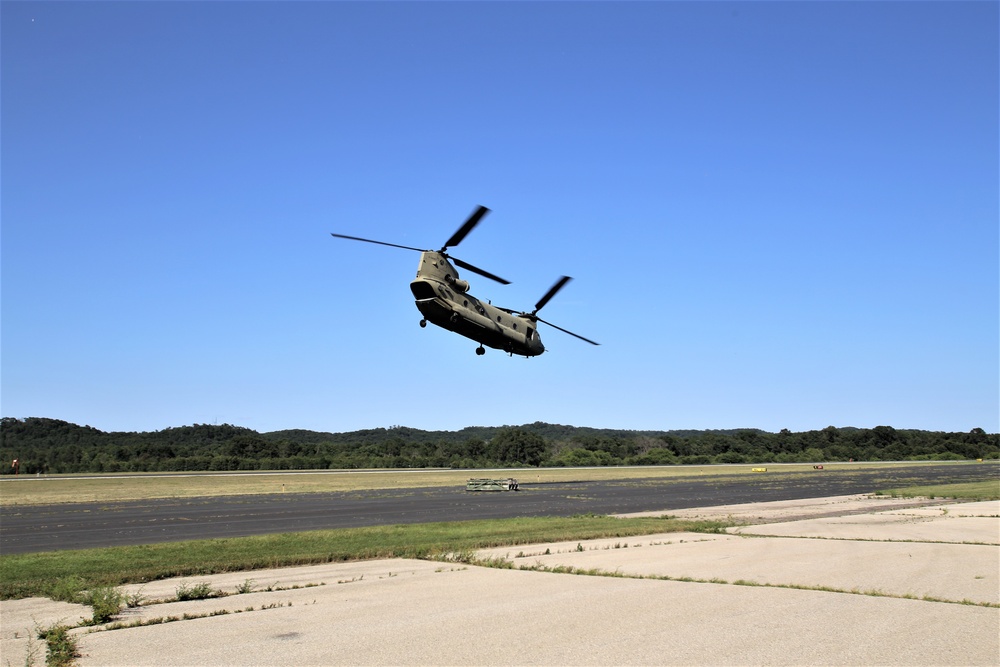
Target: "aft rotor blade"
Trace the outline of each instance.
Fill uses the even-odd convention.
[[[479,206],[453,235],[448,240],[441,249],[440,252],[445,252],[446,248],[457,246],[465,237],[480,221],[490,210],[483,206]]]
[[[535,316],[535,319],[544,323],[554,328],[572,336],[596,346],[599,346],[600,344],[577,334],[567,330]]]
[[[449,256],[447,257],[458,266],[505,285],[510,284],[510,282],[504,279],[468,263],[453,257]]]
[[[390,243],[363,238],[333,233],[331,233],[332,236],[345,239],[365,242],[382,245],[421,252],[425,252],[425,250],[423,249]]]
[[[568,283],[572,278],[568,276],[562,276],[549,290],[536,304],[534,312],[536,312],[546,305],[552,297]]]

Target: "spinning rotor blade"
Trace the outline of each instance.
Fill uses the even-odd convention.
[[[412,250],[420,252],[425,252],[425,250],[423,249],[390,243],[363,238],[333,233],[331,233],[332,236],[346,239],[360,241],[393,247]]]
[[[536,304],[532,316],[536,313],[550,301],[552,297],[568,283],[572,278],[568,276],[562,276],[549,290]]]
[[[534,316],[534,320],[535,319],[565,333],[596,346],[601,345],[596,342],[574,333],[551,323],[536,316]]]
[[[534,311],[528,313],[500,307],[498,309],[515,316],[524,318],[534,322],[541,322],[562,332],[570,335],[590,344],[597,346],[601,344],[549,322],[537,316],[537,312],[567,283],[573,278],[566,276],[562,276],[537,303]]]
[[[506,280],[454,257],[448,255],[444,255],[458,266],[462,268],[473,272],[484,277],[488,278],[505,285],[510,284],[510,282]]]
[[[479,206],[453,235],[446,242],[439,252],[444,253],[447,248],[457,246],[465,237],[480,221],[490,210],[483,206]],[[468,267],[471,270],[475,270]]]

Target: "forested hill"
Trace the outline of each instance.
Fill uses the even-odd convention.
[[[238,426],[197,424],[149,432],[108,432],[49,418],[2,418],[0,428],[0,473],[13,474],[12,461],[18,459],[21,474],[48,473],[204,470],[244,470],[448,467],[463,468],[522,466],[630,465],[906,460],[952,460],[1000,457],[1000,437],[977,428],[967,433],[930,432],[880,426],[870,429],[828,427],[817,431],[772,433],[754,429],[718,430],[638,431],[587,428],[542,423],[497,427],[468,427],[458,431],[426,431],[404,427],[383,428],[342,433],[290,430],[262,433]]]

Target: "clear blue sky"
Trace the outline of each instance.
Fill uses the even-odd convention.
[[[737,428],[809,430],[837,426],[1000,431],[1000,279],[998,2],[526,3],[66,3],[2,2],[2,415],[59,418],[105,430],[146,431],[195,423],[230,423],[264,431],[292,428],[339,431],[400,425],[433,430],[535,422],[627,429]],[[433,326],[422,330],[408,287],[417,267],[417,253],[331,238],[333,231],[426,248],[439,247],[480,203],[494,211],[452,254],[513,281],[505,287],[467,273],[474,294],[502,306],[528,310],[560,274],[576,277],[542,313],[548,320],[602,343],[596,348],[543,326],[547,353],[534,359],[474,353],[475,343]]]

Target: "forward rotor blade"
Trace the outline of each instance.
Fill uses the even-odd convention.
[[[453,235],[448,240],[441,249],[440,252],[445,252],[446,248],[457,246],[465,237],[480,221],[490,210],[483,206],[479,206]]]
[[[450,260],[460,267],[505,285],[510,284],[510,282],[504,279],[468,263],[453,257],[447,256]]]
[[[334,237],[365,242],[382,245],[421,252],[425,252],[427,250],[418,248],[373,240],[364,238],[332,233],[330,234]]]
[[[566,285],[572,278],[568,276],[562,276],[549,290],[536,304],[534,312],[536,313],[549,302],[554,295]]]
[[[544,323],[554,328],[572,336],[596,346],[599,346],[600,344],[596,342],[574,333],[535,316],[535,319]]]

